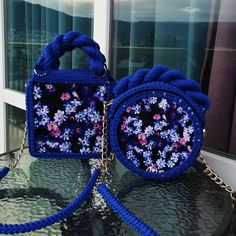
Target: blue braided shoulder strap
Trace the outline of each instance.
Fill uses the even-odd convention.
[[[140,234],[144,236],[160,236],[160,234],[154,230],[149,226],[132,213],[125,207],[122,204],[111,192],[108,188],[105,183],[99,183],[97,187],[98,192],[102,195],[104,199],[113,210],[118,214],[120,218],[128,224],[135,230]]]
[[[87,59],[91,69],[96,76],[103,76],[104,72],[106,60],[104,55],[100,52],[100,48],[98,44],[92,39],[88,36],[75,31],[70,31],[69,33],[57,35],[52,42],[46,45],[41,55],[37,60],[34,67],[36,71],[41,73],[43,72],[47,72],[51,70],[58,70],[60,63],[59,58],[67,51],[71,51],[75,49],[75,48],[79,48],[83,50],[87,55]]]
[[[89,181],[83,191],[68,205],[63,209],[51,215],[41,219],[34,221],[24,223],[20,224],[0,224],[0,234],[15,234],[29,232],[44,228],[62,220],[73,214],[75,211],[79,209],[82,204],[89,196],[97,180],[100,173],[100,169],[95,169],[95,170]],[[6,176],[9,171],[9,167],[3,167],[0,171],[0,180]]]

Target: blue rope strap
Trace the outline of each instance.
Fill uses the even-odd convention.
[[[125,77],[119,81],[116,85],[113,90],[115,97],[116,97],[130,89],[145,83],[152,82],[160,82],[167,83],[183,91],[187,95],[195,102],[206,110],[210,107],[210,101],[208,97],[200,91],[199,85],[196,81],[192,80],[188,80],[180,71],[176,70],[169,70],[166,66],[162,65],[158,65],[150,69],[141,69],[137,71],[133,74]]]
[[[87,55],[87,59],[90,66],[92,70],[96,76],[104,76],[104,69],[106,60],[104,55],[100,51],[99,45],[88,36],[78,32],[72,31],[65,34],[61,34],[55,37],[53,42],[46,45],[43,51],[41,56],[36,60],[35,67],[36,71],[43,72],[53,70],[58,70],[60,63],[59,58],[67,51],[71,51],[77,47],[82,49]]]
[[[4,178],[8,173],[10,169],[8,169],[10,168],[6,166],[0,169],[0,180]]]
[[[92,176],[83,191],[68,205],[63,209],[51,215],[46,217],[39,220],[34,221],[21,224],[0,224],[0,234],[12,234],[23,233],[32,231],[47,227],[48,226],[60,221],[69,216],[78,209],[79,209],[83,202],[87,199],[93,188],[97,180],[100,173],[100,169],[95,169]],[[3,167],[0,171],[0,178],[5,176],[9,170],[9,168],[7,167]]]
[[[156,232],[150,227],[145,223],[138,218],[120,203],[110,191],[106,185],[107,184],[101,183],[97,186],[98,191],[103,197],[106,201],[111,207],[120,217],[120,218],[128,224],[139,233],[144,236],[160,236],[160,234]]]

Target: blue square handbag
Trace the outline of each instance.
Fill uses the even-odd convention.
[[[44,158],[76,158],[83,159],[100,157],[101,153],[102,117],[102,112],[103,102],[111,98],[111,91],[112,83],[110,75],[105,63],[105,56],[100,52],[99,45],[89,37],[78,32],[70,32],[55,37],[54,41],[46,46],[35,64],[34,72],[31,79],[28,81],[26,91],[26,102],[27,122],[29,149],[31,155],[35,157]],[[58,70],[60,62],[59,59],[66,51],[70,51],[76,48],[80,48],[86,53],[90,68],[86,69]]]

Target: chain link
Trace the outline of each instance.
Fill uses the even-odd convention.
[[[17,154],[17,158],[11,163],[9,165],[9,169],[11,170],[15,168],[19,162],[23,155],[24,146],[26,142],[27,128],[26,122],[25,122],[23,134],[21,143],[19,153]]]
[[[219,176],[207,163],[205,159],[202,154],[201,152],[200,155],[200,159],[204,165],[205,166],[204,173],[212,180],[218,185],[222,188],[229,193],[232,200],[232,204],[236,209],[236,193],[233,189],[228,183],[221,178]]]
[[[103,182],[107,173],[108,173],[108,165],[114,158],[114,154],[112,153],[108,154],[109,150],[108,149],[108,138],[107,140],[108,132],[108,119],[107,115],[108,107],[112,104],[113,100],[108,101],[110,102],[104,102],[103,106],[103,110],[102,129],[102,152],[101,156],[102,158],[101,163],[99,167],[101,170],[101,172],[98,182]]]

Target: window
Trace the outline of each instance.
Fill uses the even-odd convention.
[[[201,1],[192,0],[174,1],[170,2],[165,0],[152,0],[148,1],[142,0],[114,0],[114,13],[112,39],[111,45],[112,47],[112,66],[113,76],[119,79],[126,75],[130,74],[141,68],[150,68],[154,65],[160,64],[164,64],[173,69],[180,69],[187,77],[195,80],[201,82],[202,90],[209,95],[212,102],[212,107],[207,113],[207,136],[205,139],[205,146],[217,150],[236,155],[236,110],[235,105],[236,83],[235,77],[236,75],[236,44],[233,36],[236,32],[236,19],[235,15],[236,3],[234,0],[226,1],[211,0]]]

